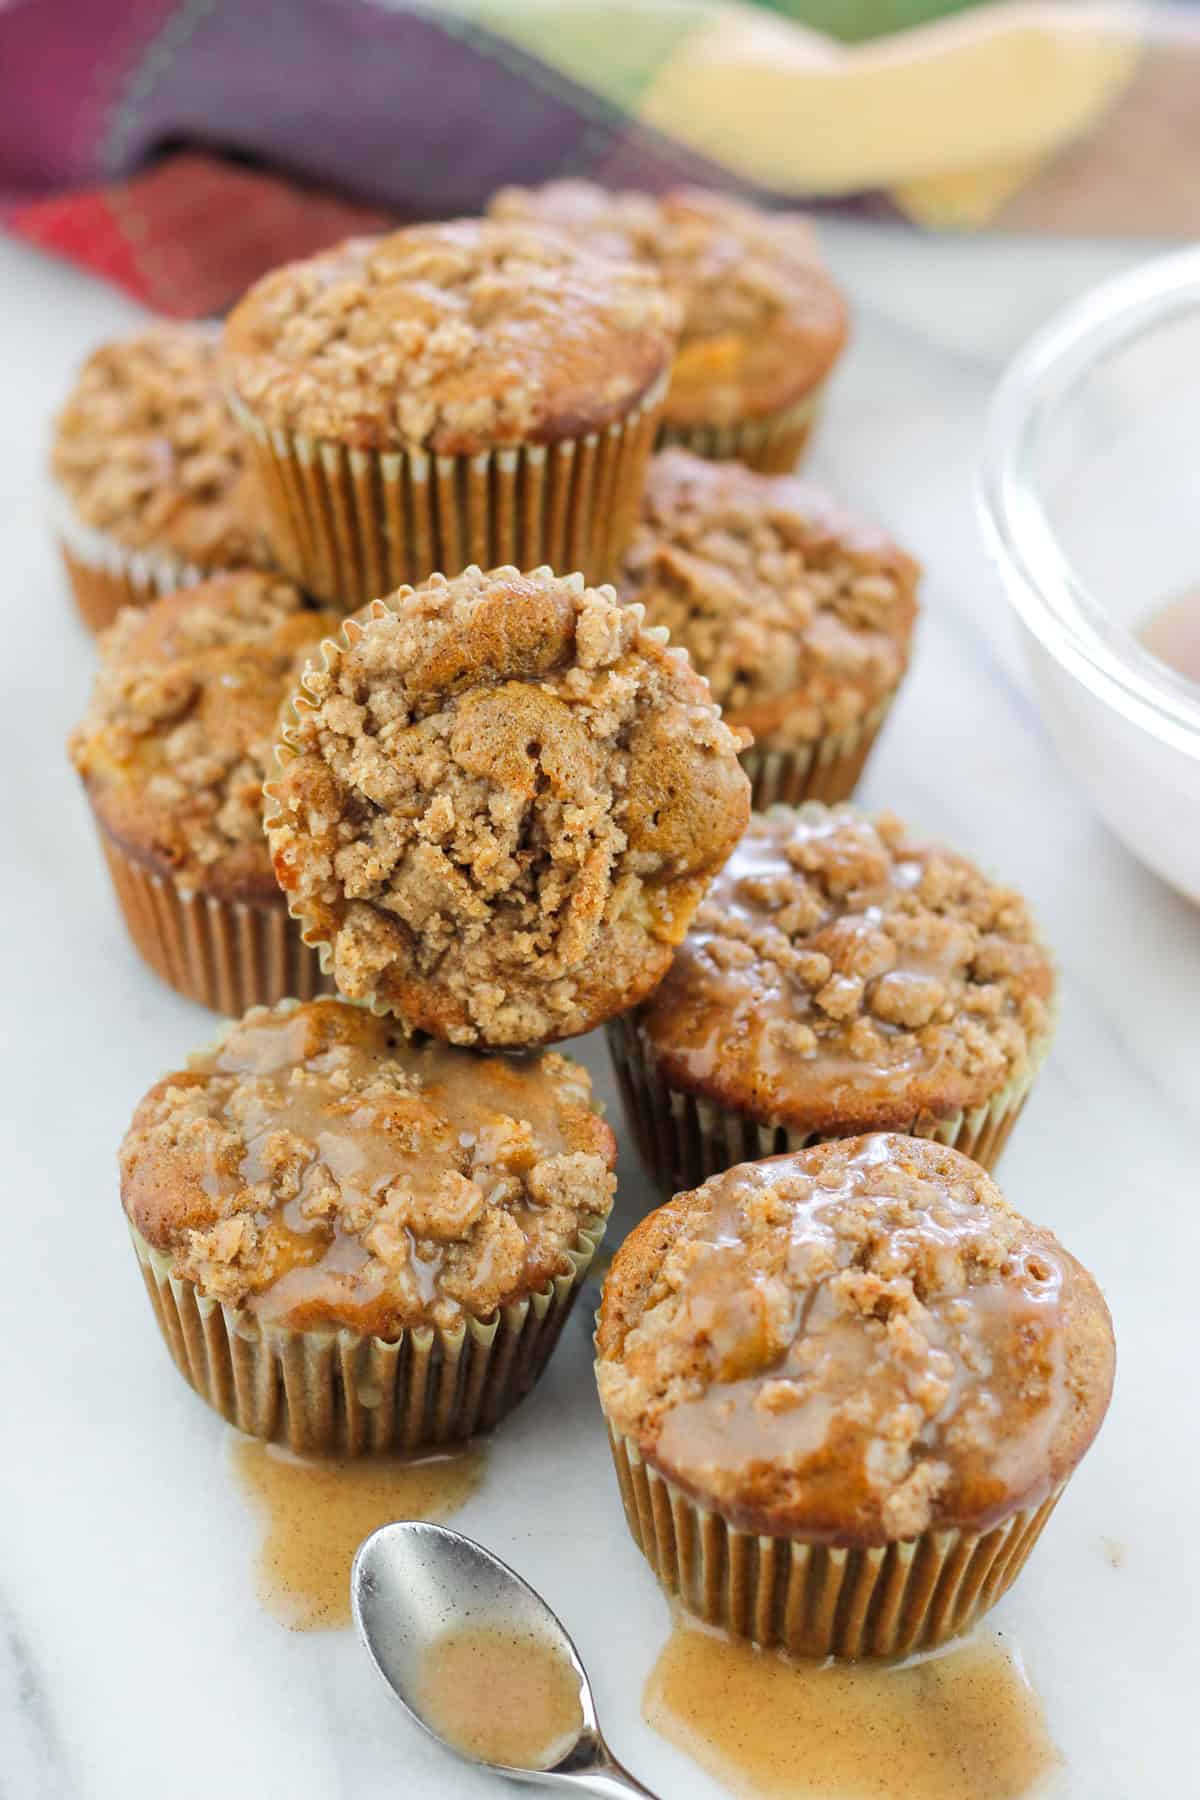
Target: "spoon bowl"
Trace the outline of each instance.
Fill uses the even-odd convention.
[[[609,1796],[650,1795],[612,1757],[599,1730],[589,1681],[571,1638],[545,1601],[507,1565],[473,1540],[443,1526],[421,1521],[401,1521],[377,1529],[358,1549],[351,1571],[351,1606],[358,1634],[377,1670],[417,1725],[457,1755],[511,1779]],[[549,1657],[577,1683],[580,1724],[573,1741],[559,1748],[551,1767],[491,1760],[449,1737],[430,1710],[426,1679],[432,1655],[453,1634],[466,1630],[499,1631],[512,1642],[512,1656]]]

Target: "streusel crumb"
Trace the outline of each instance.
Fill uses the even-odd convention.
[[[758,474],[738,464],[709,461],[672,449],[653,459],[643,502],[642,521],[626,555],[622,593],[645,605],[647,623],[664,625],[689,654],[732,724],[748,727],[759,747],[772,748],[812,741],[855,725],[895,689],[906,667],[916,608],[917,564],[872,527],[843,513],[823,492],[793,477]]]
[[[895,817],[813,804],[757,815],[701,906],[667,978],[639,1015],[638,1030],[670,1084],[710,1095],[731,1109],[803,1132],[903,1129],[988,1101],[1008,1083],[1029,1075],[1050,1034],[1054,972],[1025,900],[950,850],[915,838]]]
[[[612,1133],[592,1107],[588,1072],[554,1052],[524,1063],[481,1058],[437,1044],[405,1045],[393,1024],[339,1000],[252,1010],[213,1049],[155,1085],[138,1108],[121,1150],[122,1198],[131,1223],[152,1247],[171,1256],[176,1272],[210,1298],[299,1329],[346,1327],[390,1339],[419,1324],[451,1329],[466,1316],[480,1318],[572,1271],[571,1250],[609,1214],[614,1189]]]
[[[745,1528],[787,1531],[824,1541],[872,1544],[915,1537],[933,1525],[986,1529],[1017,1508],[1039,1503],[1079,1460],[1103,1418],[1112,1384],[1112,1327],[1095,1282],[1048,1232],[1023,1220],[979,1167],[952,1150],[902,1137],[880,1135],[843,1141],[729,1170],[649,1216],[618,1251],[606,1284],[598,1337],[600,1394],[607,1416],[663,1471]]]
[[[667,369],[676,339],[679,310],[651,271],[599,257],[560,233],[530,225],[463,220],[404,228],[382,238],[352,240],[315,258],[278,269],[255,285],[227,322],[226,343],[234,391],[262,423],[368,449],[422,449],[467,455],[502,445],[550,443],[603,428],[628,414]]]
[[[736,758],[739,745],[681,650],[670,648],[606,587],[588,589],[580,577],[472,569],[378,601],[304,677],[267,820],[277,875],[310,942],[328,942],[339,991],[388,1006],[408,1024],[458,1043],[523,1046],[577,1034],[635,1002],[660,979],[708,881],[736,843],[748,815],[748,787]]]
[[[591,249],[652,268],[683,309],[683,326],[666,407],[666,418],[680,425],[731,421],[772,411],[806,394],[820,382],[840,352],[847,334],[847,306],[822,260],[812,226],[797,214],[763,212],[730,196],[690,186],[655,197],[635,191],[611,192],[587,181],[561,180],[534,189],[504,188],[490,201],[489,214],[496,219],[539,222],[567,231]]]
[[[81,522],[110,535],[128,549],[167,552],[204,570],[271,565],[272,557],[263,530],[262,504],[242,454],[241,439],[221,389],[217,345],[211,333],[195,326],[161,325],[99,348],[85,361],[71,395],[57,421],[51,456],[51,471]]]
[[[340,614],[310,609],[296,587],[276,576],[241,570],[162,598],[145,610],[127,608],[100,641],[101,663],[87,715],[70,738],[70,753],[103,826],[126,845],[185,884],[277,895],[262,823],[262,784],[273,763],[273,743],[280,709],[315,643],[341,623]]]

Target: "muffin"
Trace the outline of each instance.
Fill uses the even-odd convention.
[[[669,450],[652,459],[639,525],[623,562],[622,594],[645,605],[647,623],[665,625],[706,679],[731,726],[749,731],[754,741],[742,754],[757,808],[813,798],[833,803],[851,796],[907,665],[917,605],[918,564],[874,527],[842,510],[824,493],[791,476],[759,474],[739,464],[706,462],[682,450]]]
[[[848,328],[847,303],[822,260],[811,225],[796,213],[766,212],[725,195],[687,186],[656,197],[637,192],[610,192],[586,181],[560,180],[535,189],[503,188],[488,208],[494,219],[538,221],[565,230],[594,249],[652,266],[683,308],[683,325],[664,410],[659,439],[717,459],[735,458],[763,471],[791,470],[811,434],[825,380],[844,346]]]
[[[640,608],[619,605],[612,588],[587,588],[581,575],[472,569],[378,601],[307,669],[279,750],[281,775],[267,785],[267,827],[278,880],[341,993],[397,1015],[404,1025],[461,1044],[522,1048],[582,1033],[645,996],[662,977],[709,880],[742,834],[749,812],[748,784],[736,758],[741,741],[725,724],[685,653],[642,624]]]
[[[156,1084],[139,1104],[120,1152],[122,1200],[149,1295],[168,1347],[187,1382],[231,1423],[259,1437],[282,1439],[299,1451],[351,1454],[458,1442],[494,1425],[531,1387],[549,1356],[602,1234],[612,1200],[615,1141],[592,1104],[587,1071],[557,1053],[516,1061],[402,1040],[393,1024],[339,999],[252,1009],[211,1048]]]
[[[629,1527],[662,1584],[704,1619],[740,1637],[802,1656],[905,1656],[967,1631],[1012,1583],[1105,1416],[1113,1384],[1114,1350],[1108,1309],[1093,1279],[1048,1231],[1025,1220],[971,1160],[941,1145],[886,1133],[829,1143],[729,1170],[656,1210],[636,1228],[614,1257],[599,1314],[597,1374]]]
[[[223,396],[217,370],[217,345],[211,333],[196,326],[160,325],[98,348],[86,361],[56,425],[51,454],[54,525],[79,609],[89,627],[98,631],[113,621],[121,605],[140,604],[229,568],[272,566],[260,494],[243,458],[241,438]]]
[[[893,1130],[950,1144],[989,1168],[997,1161],[1050,1043],[1055,995],[1054,968],[1023,899],[947,848],[916,837],[894,817],[810,803],[757,816],[703,903],[664,982],[640,1010],[610,1025],[609,1040],[627,1113],[643,1158],[661,1190],[668,1196],[742,1160],[800,1148],[814,1140]]]
[[[240,570],[161,598],[144,610],[126,609],[101,642],[102,661],[88,713],[70,739],[70,754],[84,783],[121,909],[135,946],[156,973],[181,993],[230,1015],[290,995],[306,998],[325,986],[316,954],[304,944],[275,881],[262,823],[262,783],[270,767],[277,716],[309,652],[341,616],[313,610],[287,580],[261,572]]]
[[[406,227],[382,238],[354,240],[268,275],[253,287],[226,324],[232,403],[249,434],[284,568],[309,590],[348,609],[437,571],[452,575],[473,563],[582,568],[590,580],[609,580],[631,532],[677,332],[678,312],[651,271],[597,256],[560,234],[533,226],[466,220]]]

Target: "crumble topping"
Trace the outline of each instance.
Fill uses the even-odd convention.
[[[895,689],[905,669],[916,606],[917,565],[871,527],[845,516],[824,493],[791,476],[765,476],[733,463],[715,463],[672,449],[653,458],[643,502],[642,519],[625,558],[623,594],[644,604],[648,622],[665,626],[690,655],[732,721],[748,727],[766,747],[809,741],[851,727]]]
[[[736,758],[741,740],[725,726],[685,654],[642,625],[640,608],[619,605],[611,588],[586,588],[581,577],[472,568],[451,581],[439,576],[376,604],[305,676],[267,818],[277,876],[310,940],[330,943],[337,987],[351,999],[376,998],[412,1026],[459,1043],[532,1044],[582,1032],[643,996],[662,974],[713,871],[727,856],[748,817],[748,787]]]
[[[252,473],[243,464],[241,440],[220,387],[217,343],[204,328],[164,324],[98,348],[85,362],[69,399],[57,420],[50,469],[81,520],[134,550],[168,551],[202,569],[271,564]]]
[[[602,1308],[598,1378],[604,1408],[620,1430],[637,1439],[666,1473],[735,1514],[739,1505],[787,1508],[812,1535],[863,1534],[871,1542],[913,1537],[956,1511],[969,1488],[998,1517],[1050,1489],[1054,1442],[1072,1407],[1063,1305],[1068,1260],[1051,1235],[1027,1224],[976,1165],[950,1149],[882,1135],[834,1143],[726,1171],[651,1217],[672,1221],[655,1254],[638,1258],[637,1233],[615,1257]]]
[[[611,192],[586,181],[560,179],[534,189],[502,188],[488,205],[491,218],[538,222],[566,231],[595,251],[652,267],[683,310],[683,326],[666,415],[680,423],[728,420],[782,406],[818,384],[846,341],[846,306],[821,258],[815,235],[807,220],[794,213],[767,213],[726,195],[686,186],[657,197],[634,191]]]
[[[809,803],[795,812],[779,807],[756,817],[699,909],[675,963],[638,1022],[654,1053],[669,1062],[672,1080],[718,1086],[735,1108],[805,1129],[839,1128],[906,1127],[924,1107],[947,1114],[982,1101],[1025,1072],[1050,1033],[1053,971],[1025,900],[946,848],[917,841],[895,817]]]
[[[583,1229],[607,1217],[615,1188],[613,1136],[593,1108],[587,1071],[559,1054],[509,1063],[434,1044],[405,1045],[391,1023],[336,999],[255,1009],[228,1030],[219,1045],[155,1086],[139,1106],[121,1149],[122,1196],[130,1221],[154,1247],[171,1255],[178,1273],[215,1301],[246,1306],[264,1320],[306,1328],[340,1324],[390,1338],[419,1323],[452,1328],[468,1314],[479,1318],[573,1270],[569,1254]]]
[[[244,873],[271,883],[270,862],[262,825],[262,784],[273,765],[273,741],[280,709],[313,646],[342,621],[336,612],[311,610],[297,588],[273,574],[232,572],[139,609],[125,608],[100,641],[101,662],[88,712],[70,739],[70,755],[106,825],[165,861],[179,877],[199,878],[240,854]]]
[[[468,454],[498,445],[549,442],[600,428],[625,416],[667,367],[675,341],[679,313],[651,271],[598,257],[563,235],[531,225],[464,220],[406,227],[381,238],[352,240],[320,256],[276,270],[254,286],[228,322],[226,341],[234,389],[262,423],[368,448],[422,448]]]

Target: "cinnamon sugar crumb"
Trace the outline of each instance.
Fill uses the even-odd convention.
[[[578,1033],[630,1004],[660,977],[713,871],[730,851],[748,816],[747,784],[736,759],[739,746],[686,661],[646,636],[637,616],[606,588],[586,589],[580,578],[471,569],[451,582],[437,576],[378,605],[305,679],[267,827],[280,881],[314,936],[330,943],[338,988],[352,999],[375,995],[412,1025],[460,1043],[529,1044]]]
[[[643,501],[642,520],[626,555],[622,592],[645,605],[647,622],[667,627],[673,640],[685,646],[732,722],[746,723],[766,747],[804,742],[852,727],[894,690],[906,668],[916,606],[917,565],[875,530],[839,511],[824,494],[791,476],[769,476],[673,450],[653,458]]]

